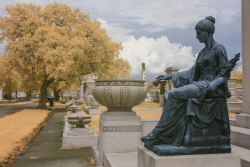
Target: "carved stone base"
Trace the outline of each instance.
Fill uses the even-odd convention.
[[[219,146],[201,147],[190,147],[190,148],[182,146],[161,145],[154,145],[144,144],[144,146],[156,154],[160,156],[165,156],[182,155],[200,154],[209,154],[226,153],[231,153],[231,146]]]
[[[137,148],[140,144],[141,130],[141,121],[139,116],[138,115],[137,117],[135,112],[104,112],[104,114],[101,114],[99,128],[99,154],[100,162],[104,164],[104,154],[115,153],[132,152],[136,152]]]

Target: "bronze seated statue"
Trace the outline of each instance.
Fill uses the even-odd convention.
[[[230,139],[230,128],[228,115],[227,102],[226,98],[231,96],[227,85],[227,81],[230,77],[230,73],[239,59],[240,54],[236,54],[234,58],[228,61],[226,50],[223,45],[216,42],[213,38],[215,20],[211,15],[196,24],[196,36],[200,42],[205,44],[205,46],[200,52],[194,65],[189,70],[181,72],[158,76],[154,82],[154,85],[158,85],[161,80],[165,80],[172,79],[174,88],[164,94],[164,104],[162,116],[154,129],[148,135],[141,138],[142,141],[147,148],[159,155],[176,155],[195,154],[218,153],[227,153],[231,152]]]

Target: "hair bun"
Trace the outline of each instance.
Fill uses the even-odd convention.
[[[205,18],[215,24],[215,18],[212,16],[208,16]]]

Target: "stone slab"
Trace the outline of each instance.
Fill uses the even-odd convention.
[[[236,126],[250,129],[250,114],[247,114],[244,113],[236,115]]]
[[[138,160],[137,159],[138,153],[136,152],[129,152],[131,153],[122,153],[106,154],[105,157],[105,161],[109,161],[107,162],[113,167],[113,165],[117,165],[118,162],[120,165],[128,163],[131,165],[127,167],[137,167]],[[233,154],[241,157],[241,167],[249,167],[250,161],[250,150],[242,148],[243,147],[234,146],[236,145],[231,145],[232,151]],[[119,159],[119,162],[114,158],[115,157]],[[130,156],[128,159],[127,155],[129,154]],[[97,152],[98,150],[96,146]],[[183,157],[182,155],[181,157]],[[107,155],[109,156],[106,156]],[[97,165],[98,167],[98,164]]]
[[[93,109],[89,108],[87,111],[89,115],[99,115],[103,113],[104,112],[100,109]]]
[[[68,136],[66,131],[65,133],[64,131],[63,135],[62,148],[80,148],[85,147],[98,146],[98,135],[94,133],[94,135],[78,136]]]
[[[159,156],[155,154],[146,148],[141,146],[139,147],[138,148],[138,167],[164,167],[168,166],[175,167],[239,167],[241,166],[240,157],[240,156],[233,153],[231,154],[213,154],[193,155],[172,156]]]
[[[229,119],[230,125],[235,126],[236,126],[236,118],[234,117],[229,117]]]
[[[250,149],[250,129],[233,126],[230,126],[231,130],[231,143],[237,146],[239,146],[245,148]]]
[[[66,133],[68,134],[66,135],[71,136],[83,136],[94,135],[94,132],[92,131],[80,131],[76,132],[72,131],[70,131]]]
[[[119,153],[105,154],[104,159],[104,166],[107,167],[137,167],[137,152],[129,152],[125,153]]]

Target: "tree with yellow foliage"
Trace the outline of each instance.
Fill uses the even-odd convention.
[[[105,30],[100,27],[100,22],[96,20],[92,21],[89,15],[77,8],[73,9],[67,5],[54,2],[47,4],[43,9],[41,6],[33,4],[25,4],[7,5],[4,10],[8,14],[0,19],[0,42],[7,41],[4,56],[8,58],[12,68],[16,69],[22,78],[25,78],[26,82],[33,83],[40,87],[40,96],[38,108],[46,108],[45,101],[46,92],[49,85],[55,82],[66,81],[69,85],[79,81],[79,76],[85,74],[94,73],[100,76],[112,75],[120,74],[124,77],[128,77],[130,68],[128,61],[118,57],[119,52],[122,48],[121,44],[113,42],[111,38],[107,35]],[[114,66],[117,61],[121,62],[119,68],[115,68],[115,74],[114,73]]]
[[[4,57],[0,57],[0,85],[2,86],[4,90],[4,94],[7,95],[8,95],[9,100],[11,97],[11,93],[16,91],[21,89],[21,78],[19,74],[15,69],[11,68],[9,68],[8,60]]]

